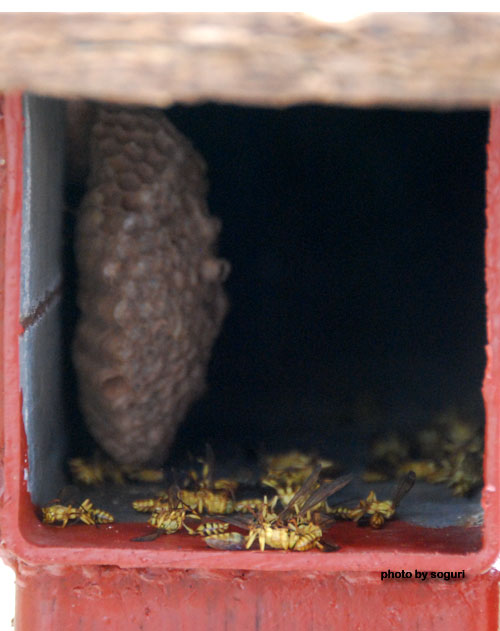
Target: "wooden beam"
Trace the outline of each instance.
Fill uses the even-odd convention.
[[[37,14],[5,13],[0,16],[0,90],[21,89],[64,98],[79,97],[163,106],[176,102],[192,103],[207,100],[278,106],[308,102],[368,105],[459,107],[485,107],[500,99],[500,13],[405,13],[365,15],[346,23],[328,23],[302,13],[249,13],[75,14],[53,13]]]

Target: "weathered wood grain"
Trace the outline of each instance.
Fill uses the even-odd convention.
[[[175,102],[194,102],[214,100],[253,104],[284,105],[309,101],[361,105],[383,104],[454,107],[485,106],[500,99],[500,13],[406,13],[365,15],[346,23],[323,22],[305,14],[269,13],[246,13],[80,14],[5,14],[0,15],[0,90],[22,89],[65,98],[80,97],[162,106]]]

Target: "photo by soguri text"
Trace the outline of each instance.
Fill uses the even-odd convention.
[[[411,579],[413,578],[418,580],[425,581],[427,578],[432,579],[441,579],[447,581],[455,579],[465,579],[465,570],[457,571],[420,571],[416,569],[414,572],[405,570],[395,571],[389,570],[381,572],[381,581],[392,579]]]

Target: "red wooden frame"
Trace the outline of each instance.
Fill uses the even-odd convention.
[[[243,551],[238,553],[210,550],[198,539],[182,535],[166,537],[147,543],[131,543],[129,539],[143,532],[143,526],[136,524],[115,524],[94,529],[78,525],[62,530],[43,525],[36,515],[26,487],[27,452],[21,413],[21,395],[19,383],[19,336],[23,332],[19,322],[21,221],[22,217],[23,131],[22,96],[18,93],[4,96],[0,104],[3,116],[0,120],[0,163],[0,377],[2,392],[0,419],[0,454],[3,476],[0,480],[0,526],[4,553],[24,568],[31,566],[42,568],[58,566],[69,585],[84,569],[78,566],[117,566],[124,568],[190,569],[216,578],[223,575],[233,578],[240,571],[269,572],[275,582],[277,573],[296,572],[297,581],[307,574],[341,572],[347,577],[354,571],[373,573],[384,569],[465,570],[467,574],[479,574],[489,569],[499,554],[500,502],[499,479],[500,341],[500,108],[492,110],[488,150],[486,268],[488,324],[488,359],[484,385],[484,395],[487,413],[484,502],[485,517],[484,528],[467,528],[426,529],[395,522],[382,532],[353,530],[354,524],[338,524],[332,532],[342,547],[338,553],[326,554],[315,551],[298,554],[275,551]],[[105,582],[112,576],[101,570],[99,581]],[[490,606],[496,599],[490,591]],[[491,576],[485,580],[491,589]]]
[[[456,582],[428,581],[400,581],[380,582],[380,575],[355,573],[199,571],[161,570],[149,568],[123,570],[109,567],[48,568],[45,573],[21,568],[16,615],[16,630],[47,629],[72,631],[93,629],[111,631],[227,631],[351,631],[361,629],[369,631],[498,631],[498,574],[491,573]]]

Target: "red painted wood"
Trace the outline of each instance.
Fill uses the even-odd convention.
[[[162,570],[151,568],[125,570],[109,567],[93,567],[49,568],[40,574],[33,568],[21,567],[16,618],[19,631],[39,629],[127,631],[141,629],[145,631],[255,631],[352,631],[356,630],[379,631],[496,631],[498,627],[498,575],[493,573],[454,582],[399,580],[381,582],[378,574],[302,572],[208,571]]]
[[[329,535],[342,546],[341,552],[324,554],[314,551],[299,554],[276,551],[223,552],[206,549],[202,543],[186,536],[163,537],[149,544],[129,541],[145,527],[135,524],[118,524],[94,529],[77,526],[58,531],[39,523],[25,487],[26,443],[22,427],[18,345],[21,328],[19,324],[20,250],[22,206],[22,157],[23,125],[21,96],[17,94],[4,97],[0,131],[0,152],[5,150],[5,176],[0,198],[0,332],[0,373],[2,398],[0,408],[0,456],[3,460],[3,484],[0,488],[0,523],[2,552],[18,571],[17,629],[25,629],[156,629],[356,629],[475,629],[497,629],[498,576],[491,572],[481,575],[497,557],[500,520],[498,415],[500,408],[500,279],[500,109],[492,112],[488,175],[487,245],[488,363],[483,387],[487,412],[487,438],[483,503],[485,510],[485,528],[422,529],[393,521],[384,531],[361,531],[351,524],[336,525]],[[455,582],[402,580],[381,583],[378,572],[386,569],[467,570],[468,579]]]
[[[2,440],[0,447],[0,528],[2,536],[2,547],[9,555],[13,554],[12,538],[18,530],[19,504],[21,496],[26,494],[26,487],[22,482],[22,470],[26,463],[26,453],[21,438],[22,427],[19,379],[19,336],[21,329],[19,324],[21,224],[22,214],[22,151],[23,131],[22,98],[20,93],[2,96],[0,118],[0,147],[2,151],[2,189],[0,199],[1,244],[0,249],[3,258],[0,263],[0,335],[2,352],[0,359],[1,396],[0,401],[0,436]]]
[[[325,571],[355,569],[380,570],[393,566],[396,561],[399,567],[440,570],[474,570],[475,557],[481,547],[481,528],[459,528],[433,529],[421,528],[394,521],[380,531],[357,527],[354,523],[337,523],[326,536],[326,540],[341,546],[340,551],[326,554],[316,550],[306,553],[289,553],[271,550],[257,551],[224,552],[208,549],[203,540],[183,533],[161,537],[152,542],[131,542],[132,538],[154,531],[145,523],[103,525],[96,529],[77,524],[60,531],[44,524],[30,516],[33,523],[29,528],[30,542],[43,548],[47,557],[52,553],[57,560],[63,558],[66,564],[113,563],[120,557],[122,567],[134,567],[141,565],[176,568],[292,570],[307,571],[321,569]],[[430,547],[436,553],[432,556],[428,555]]]

